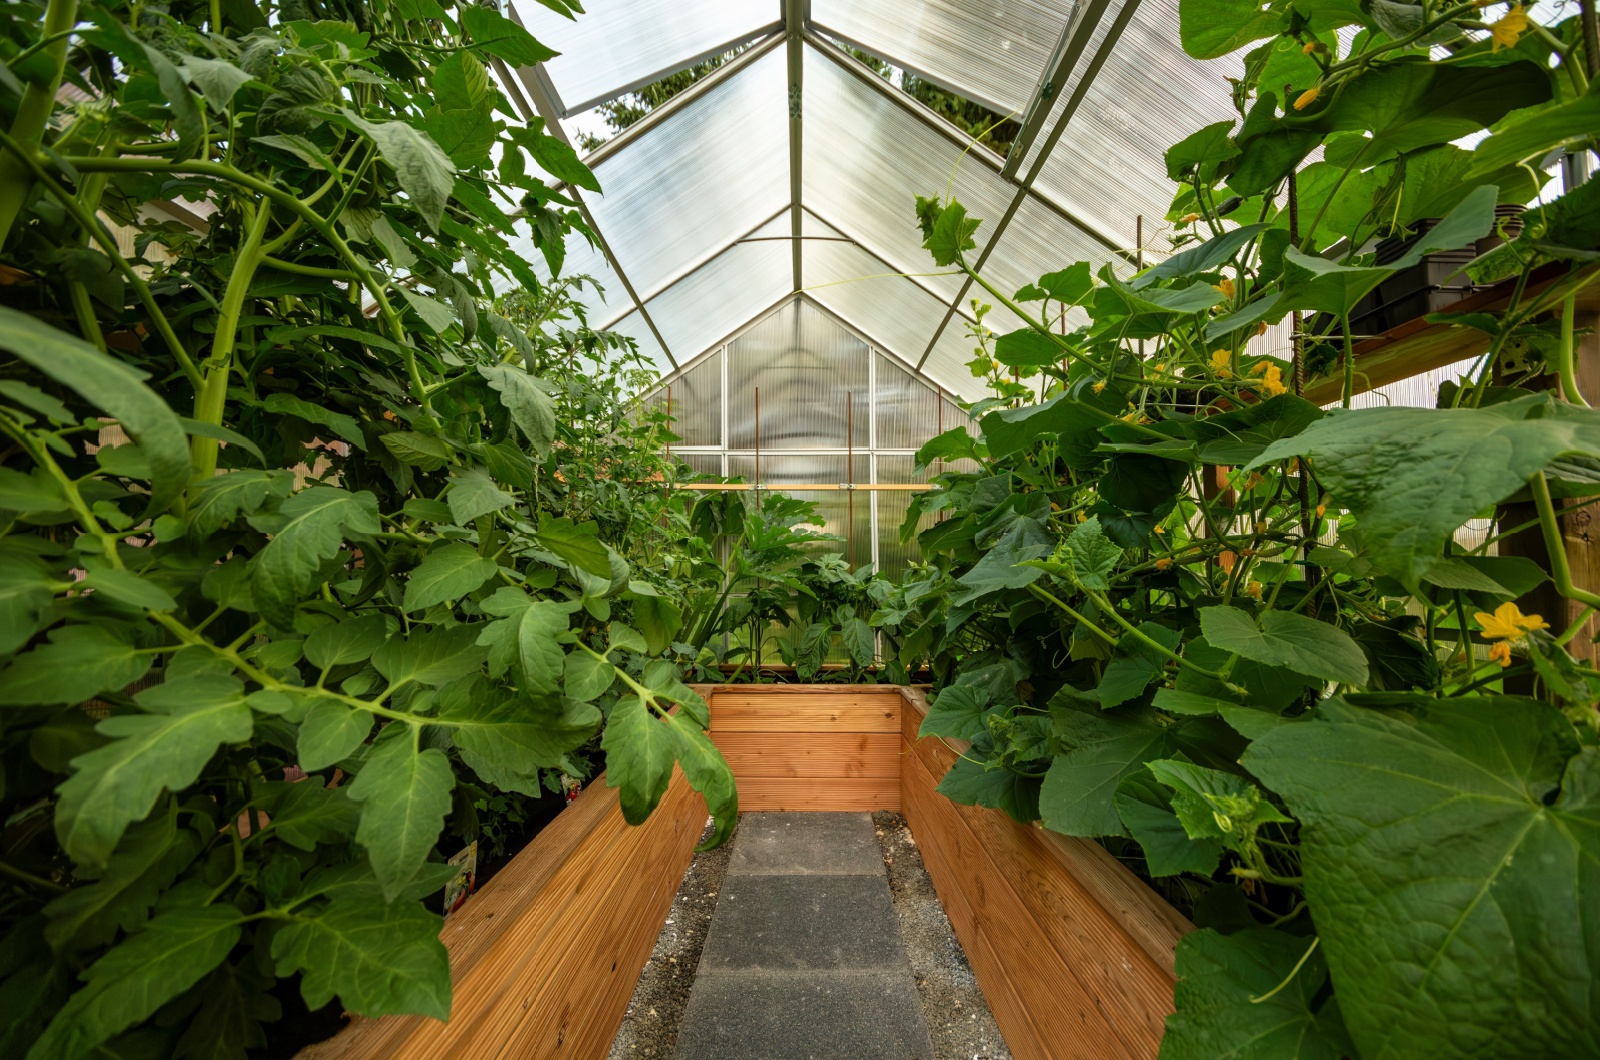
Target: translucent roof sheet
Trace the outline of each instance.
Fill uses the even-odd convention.
[[[1001,175],[981,147],[968,151],[901,103],[815,48],[807,47],[805,67],[806,135],[804,147],[804,200],[808,206],[904,272],[937,272],[924,248],[914,212],[915,196],[955,196],[965,204],[970,215],[985,220],[977,239],[985,241],[1017,192]],[[1103,256],[1108,247],[1046,207],[1030,212],[1030,232],[1018,239],[1009,272],[1026,280],[1079,259]],[[929,277],[930,286],[948,301],[961,289],[961,278],[956,275]]]
[[[1004,114],[1024,115],[1080,0],[808,0],[800,33],[775,37],[785,5],[775,0],[591,0],[591,12],[569,22],[530,0],[520,0],[520,14],[537,37],[565,53],[520,80],[544,112],[567,113],[617,96],[739,43],[761,42],[590,157],[604,193],[584,196],[591,216],[614,254],[616,267],[578,237],[569,241],[564,272],[592,273],[607,289],[607,298],[585,294],[592,322],[632,336],[663,372],[697,360],[798,291],[906,368],[965,398],[980,397],[984,386],[967,371],[972,344],[965,277],[933,266],[914,216],[915,196],[957,196],[982,223],[976,238],[980,249],[995,243],[982,272],[1005,292],[1077,260],[1104,262],[1134,249],[1136,217],[1145,216],[1148,249],[1174,190],[1165,177],[1162,146],[1232,113],[1226,65],[1193,63],[1179,48],[1176,0],[1110,0],[1014,177],[1002,177],[1002,161],[826,39],[850,43]],[[807,238],[795,270],[791,237],[796,193]],[[1059,124],[1061,134],[1030,189],[1021,182]],[[999,333],[1020,325],[1007,310],[995,309],[985,323]],[[799,106],[800,156],[792,159],[790,103]],[[793,98],[787,67],[794,57],[803,65],[800,92]],[[1063,126],[1065,107],[1081,85],[1080,103]],[[629,283],[646,305],[642,315],[625,289]]]
[[[586,5],[588,13],[570,21],[533,0],[521,0],[515,5],[525,24],[538,40],[563,54],[543,65],[562,116],[576,113],[687,66],[738,43],[778,28],[778,3],[729,0],[664,3],[659,0],[596,0]]]
[[[1129,248],[1135,243],[1135,218],[1142,213],[1148,221],[1165,215],[1176,187],[1166,178],[1164,148],[1206,125],[1233,116],[1228,76],[1243,73],[1220,61],[1200,62],[1189,58],[1178,46],[1178,13],[1176,3],[1140,3],[1101,69],[1097,72],[1034,186],[1054,201],[1067,205]],[[1061,92],[1045,128],[1052,128],[1082,80],[1088,60],[1084,61]],[[1111,23],[1110,17],[1099,25],[1086,56],[1097,53]],[[1032,165],[1045,137],[1040,136],[1021,171]]]
[[[753,233],[751,241],[737,243],[647,301],[646,308],[680,365],[724,339],[755,316],[779,302],[792,288],[790,243],[785,239],[789,224],[786,214]],[[614,327],[634,336],[649,331],[635,310]]]
[[[641,297],[648,298],[690,268],[757,228],[789,203],[785,56],[780,48],[765,55],[654,126],[593,168],[605,194],[586,196],[595,219]]]
[[[819,29],[939,83],[1002,114],[1016,113],[1020,117],[1026,110],[1046,64],[1077,3],[1072,0],[997,0],[981,4],[963,0],[812,0],[812,16]]]
[[[834,229],[814,220],[807,225],[808,235],[819,236],[804,243],[804,282],[809,296],[907,365],[913,365],[921,358],[948,305],[914,280],[892,274],[895,270]],[[970,344],[965,335],[968,317],[957,314],[922,368],[923,372],[943,388],[971,399],[982,395],[981,381],[972,378],[964,362],[971,359]]]

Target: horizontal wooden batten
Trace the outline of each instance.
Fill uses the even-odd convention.
[[[724,732],[714,736],[714,741],[737,776],[752,778],[797,778],[820,777],[851,778],[899,778],[901,742],[897,734],[887,733],[833,734],[798,733]]]
[[[677,769],[660,805],[645,823],[633,828],[622,819],[617,790],[605,786],[603,774],[446,923],[441,936],[450,956],[453,986],[450,1020],[446,1024],[422,1016],[355,1019],[340,1035],[300,1052],[298,1060],[428,1060],[438,1057],[599,1060],[607,1055],[641,971],[661,929],[706,820],[706,804]]]
[[[698,686],[711,705],[711,737],[727,760],[738,784],[740,810],[846,812],[900,809],[900,731],[903,700],[895,686],[793,685],[723,686]]]
[[[954,804],[933,790],[964,748],[960,742],[916,737],[927,706],[920,692],[908,689],[903,717],[902,798],[904,810],[936,888],[1013,1054],[1017,1057],[1148,1060],[1157,1056],[1166,1018],[1173,1008],[1173,956],[1178,941],[1193,926],[1098,844],[1017,823],[1003,812]]]
[[[712,733],[726,732],[897,733],[900,726],[898,703],[880,696],[857,700],[840,697],[809,697],[804,694],[776,695],[752,698],[718,695],[712,701]]]
[[[803,812],[867,812],[883,810],[898,810],[900,802],[899,782],[897,778],[776,778],[748,777],[738,781],[740,811]]]

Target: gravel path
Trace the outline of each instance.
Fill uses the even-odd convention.
[[[887,874],[893,904],[934,1049],[933,1060],[1011,1060],[1009,1052],[939,900],[905,820],[898,813],[873,813],[874,831]],[[716,903],[723,887],[734,845],[731,841],[720,848],[694,857],[654,950],[644,970],[609,1055],[609,1060],[672,1057]]]

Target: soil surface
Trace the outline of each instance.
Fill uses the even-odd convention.
[[[933,1043],[936,1060],[1011,1060],[1011,1055],[939,899],[905,819],[897,813],[879,812],[873,814],[874,827],[887,869],[892,898]]]
[[[1011,1060],[1009,1052],[934,889],[904,818],[895,813],[874,813],[874,829],[887,872],[892,899],[933,1044],[935,1060]],[[694,856],[657,944],[645,967],[608,1059],[671,1058],[732,850],[732,841],[715,850]]]

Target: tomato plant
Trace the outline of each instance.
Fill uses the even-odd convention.
[[[261,1044],[292,990],[307,1008],[448,1016],[451,980],[429,899],[453,872],[438,850],[448,819],[461,835],[481,826],[472,805],[509,815],[558,775],[586,776],[601,751],[630,822],[654,808],[677,763],[707,798],[723,840],[737,813],[731,775],[705,733],[706,705],[683,685],[671,646],[683,587],[702,575],[709,552],[666,490],[678,472],[659,455],[667,423],[627,408],[643,366],[630,343],[587,327],[568,281],[543,283],[517,247],[531,243],[559,273],[566,235],[584,223],[562,186],[598,187],[566,143],[514,115],[495,71],[548,59],[550,51],[492,7],[424,1],[147,4],[9,6],[0,20],[0,244],[0,461],[0,736],[4,815],[0,1053],[35,1058],[113,1055],[239,1056]]]

